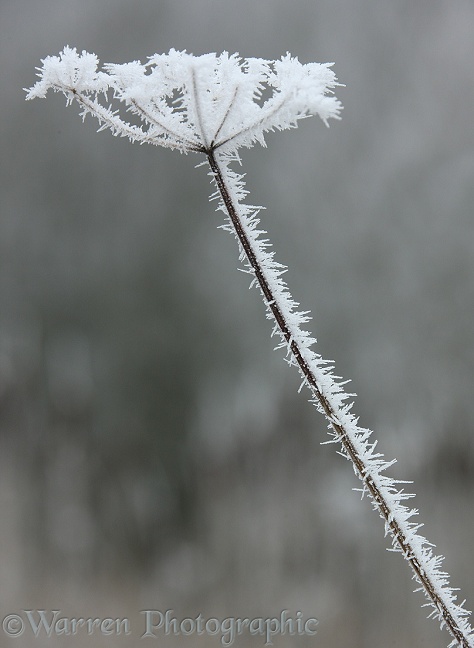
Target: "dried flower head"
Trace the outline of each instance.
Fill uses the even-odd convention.
[[[46,56],[39,71],[40,80],[28,90],[27,99],[46,96],[48,89],[63,92],[71,103],[75,98],[83,108],[83,114],[92,113],[102,126],[131,139],[177,149],[183,152],[196,151],[205,153],[218,149],[223,153],[234,153],[241,146],[251,146],[257,141],[264,145],[264,133],[276,129],[281,130],[294,127],[298,119],[317,114],[327,124],[328,118],[338,118],[341,108],[340,102],[329,93],[338,83],[330,64],[302,63],[288,54],[276,62],[257,58],[242,59],[236,54],[223,53],[219,56],[213,53],[197,57],[173,49],[167,54],[154,54],[145,65],[138,61],[122,64],[106,64],[103,71],[98,71],[98,60],[95,55],[65,47],[59,56]],[[123,120],[117,111],[100,103],[99,95],[107,96],[109,91],[141,119],[141,126],[133,125]]]

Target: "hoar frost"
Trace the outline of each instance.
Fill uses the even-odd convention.
[[[330,64],[302,63],[288,54],[275,62],[257,58],[243,59],[236,54],[211,54],[195,57],[188,53],[172,50],[167,54],[155,54],[145,63],[107,64],[99,71],[96,55],[66,47],[59,55],[45,58],[39,72],[40,80],[28,91],[27,98],[44,97],[49,89],[64,93],[69,103],[77,100],[82,108],[82,115],[91,114],[97,118],[102,129],[110,128],[115,135],[125,136],[134,141],[159,145],[185,152],[197,152],[206,156],[216,188],[214,196],[220,199],[219,207],[227,219],[225,227],[234,233],[239,243],[241,259],[263,297],[268,317],[274,324],[273,333],[280,336],[280,347],[286,350],[288,363],[298,366],[303,385],[311,391],[311,401],[327,419],[331,442],[338,443],[362,483],[361,494],[367,494],[384,521],[386,533],[392,538],[392,550],[401,552],[412,568],[414,577],[432,608],[431,613],[453,636],[452,647],[473,648],[474,633],[467,619],[468,613],[463,604],[458,604],[455,589],[449,586],[448,575],[441,569],[442,557],[433,554],[433,545],[418,533],[421,524],[412,521],[419,511],[405,507],[403,502],[414,496],[399,488],[402,482],[388,476],[385,471],[394,464],[378,452],[370,430],[360,427],[352,411],[351,395],[344,391],[342,381],[334,375],[333,366],[313,350],[315,340],[304,327],[310,318],[293,299],[282,276],[286,268],[274,260],[274,253],[264,231],[259,229],[258,208],[245,203],[246,193],[242,176],[231,169],[231,163],[239,160],[237,151],[240,146],[251,147],[256,141],[264,145],[264,133],[295,127],[299,119],[317,114],[325,123],[340,116],[341,104],[331,93],[338,84]],[[130,111],[139,117],[139,125],[128,123],[108,103],[115,100],[122,101]]]
[[[172,50],[167,54],[154,54],[145,65],[138,61],[122,64],[106,64],[103,71],[98,71],[98,58],[94,55],[67,47],[57,56],[48,56],[39,70],[40,80],[28,91],[27,99],[45,97],[48,90],[63,92],[70,101],[77,99],[83,108],[83,114],[91,113],[97,117],[103,126],[111,128],[114,134],[126,136],[133,140],[175,148],[183,152],[218,150],[223,153],[233,153],[241,146],[251,147],[256,140],[264,145],[264,133],[276,129],[281,130],[296,126],[297,119],[318,114],[326,124],[328,119],[338,117],[341,109],[340,101],[327,94],[338,84],[330,64],[302,63],[288,54],[276,62],[257,58],[242,59],[236,54],[211,54],[195,57],[188,53]],[[101,94],[107,95],[109,91],[143,121],[143,127],[133,126],[123,121],[117,112],[100,104],[97,97]],[[260,100],[264,89],[271,95],[262,104]]]

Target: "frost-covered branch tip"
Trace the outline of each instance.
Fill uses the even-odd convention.
[[[288,54],[276,62],[257,58],[242,59],[236,54],[208,54],[198,57],[171,49],[168,54],[154,54],[145,65],[138,61],[122,64],[107,64],[99,72],[97,56],[86,52],[78,53],[75,48],[65,47],[59,56],[46,56],[38,74],[40,80],[27,91],[27,99],[44,98],[49,89],[65,94],[70,103],[75,99],[82,105],[83,114],[92,113],[104,128],[110,128],[115,134],[127,136],[132,140],[160,145],[182,151],[234,153],[241,146],[251,146],[257,141],[264,145],[264,133],[276,129],[282,130],[295,126],[299,119],[318,114],[324,122],[339,116],[341,104],[330,92],[338,83],[330,64],[303,64]],[[122,101],[142,121],[139,127],[123,120],[117,111],[100,103],[100,94],[107,100],[113,97]]]
[[[110,128],[114,134],[128,137],[134,141],[205,154],[228,229],[234,233],[240,246],[241,258],[259,289],[282,348],[286,350],[289,363],[295,365],[311,395],[310,400],[327,419],[331,441],[341,445],[343,455],[349,460],[362,484],[362,493],[368,495],[384,522],[386,533],[391,536],[393,550],[400,552],[411,566],[415,580],[425,594],[432,609],[431,613],[452,635],[451,647],[474,648],[474,635],[463,604],[458,604],[456,590],[449,586],[448,575],[441,569],[442,557],[433,554],[433,545],[418,533],[421,524],[413,521],[418,510],[406,507],[404,501],[414,496],[404,492],[400,482],[388,476],[385,471],[394,464],[378,452],[370,430],[360,427],[352,411],[351,395],[344,391],[343,382],[334,375],[332,366],[313,350],[315,340],[305,328],[309,318],[293,299],[283,278],[284,266],[276,262],[265,232],[259,228],[258,209],[246,204],[243,177],[230,168],[239,147],[259,142],[264,145],[264,135],[269,131],[294,127],[301,118],[317,114],[327,125],[328,119],[340,117],[341,105],[331,92],[338,84],[330,64],[303,64],[288,54],[280,60],[242,59],[236,54],[209,54],[198,57],[172,50],[167,54],[151,56],[148,63],[107,64],[100,72],[96,56],[67,47],[58,56],[47,57],[39,71],[40,80],[28,91],[27,98],[44,97],[49,89],[65,93],[69,103],[78,100],[84,115],[90,113],[98,119],[102,128]],[[138,125],[127,122],[108,103],[115,100],[122,101],[130,112],[139,117]]]

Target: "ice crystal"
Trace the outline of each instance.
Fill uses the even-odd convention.
[[[224,153],[234,152],[241,146],[251,146],[257,141],[264,145],[264,133],[294,127],[299,119],[316,114],[326,123],[329,118],[337,118],[341,109],[339,101],[328,93],[338,84],[330,64],[302,63],[288,54],[276,62],[255,58],[242,59],[236,54],[208,54],[196,57],[183,51],[170,50],[169,54],[155,54],[144,64],[138,61],[122,64],[106,64],[103,71],[98,71],[98,57],[86,52],[78,53],[75,48],[66,47],[58,56],[48,56],[39,70],[40,80],[28,91],[27,98],[44,97],[49,89],[64,93],[70,101],[77,99],[86,113],[93,113],[102,125],[133,140],[175,148],[183,152],[218,150]],[[141,119],[142,126],[135,126],[124,121],[116,110],[103,106],[98,99],[99,94],[107,95],[109,91]]]
[[[197,57],[173,50],[166,54],[155,54],[145,63],[107,64],[101,72],[95,55],[66,47],[59,55],[45,58],[39,72],[39,81],[28,91],[27,98],[44,97],[49,89],[64,93],[69,101],[78,100],[84,116],[89,113],[98,119],[101,127],[141,143],[152,143],[185,152],[198,152],[207,156],[221,209],[227,218],[226,227],[236,235],[240,247],[241,259],[261,293],[276,334],[280,336],[278,347],[286,350],[288,362],[298,367],[304,385],[311,391],[311,401],[327,419],[331,442],[340,444],[343,456],[349,460],[362,484],[361,492],[368,495],[384,522],[386,534],[391,536],[392,550],[401,552],[412,568],[414,577],[432,607],[431,613],[453,636],[452,646],[474,647],[474,635],[463,604],[458,604],[455,589],[449,586],[448,575],[441,568],[443,557],[433,554],[433,546],[418,532],[422,525],[412,520],[419,511],[402,503],[413,496],[399,487],[402,482],[387,475],[386,470],[394,464],[379,452],[370,430],[360,427],[352,411],[352,395],[344,391],[344,382],[333,374],[333,366],[312,349],[316,341],[304,327],[310,318],[293,299],[283,278],[285,267],[276,262],[265,232],[259,228],[258,208],[247,205],[243,177],[231,169],[231,163],[238,159],[237,148],[265,142],[264,133],[294,127],[301,118],[317,114],[327,125],[328,119],[340,117],[341,105],[331,92],[338,84],[330,64],[302,63],[288,54],[275,62],[257,58],[242,59],[238,54],[208,54]],[[121,100],[130,112],[139,117],[138,125],[124,121],[118,110],[100,101]]]

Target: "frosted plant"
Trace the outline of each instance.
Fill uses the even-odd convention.
[[[413,497],[400,487],[403,482],[389,477],[385,471],[396,462],[387,461],[377,447],[371,431],[360,427],[352,411],[352,395],[344,392],[342,380],[333,375],[333,366],[313,350],[315,340],[305,328],[310,318],[293,299],[282,277],[285,267],[276,262],[265,232],[259,228],[258,208],[245,203],[244,177],[232,170],[231,163],[239,160],[237,151],[240,146],[251,147],[256,141],[265,146],[264,133],[295,127],[299,119],[317,114],[324,122],[339,117],[341,105],[331,92],[338,84],[330,64],[303,64],[288,54],[280,60],[242,59],[236,54],[209,54],[198,57],[172,50],[167,54],[153,55],[147,63],[107,64],[101,72],[95,55],[66,47],[59,56],[47,57],[39,71],[40,80],[28,91],[27,98],[44,97],[49,89],[64,93],[69,104],[75,100],[81,105],[83,117],[89,113],[97,118],[101,129],[110,128],[115,135],[125,136],[134,141],[202,154],[207,159],[221,209],[226,219],[225,228],[234,233],[239,243],[240,258],[263,296],[267,317],[274,323],[273,332],[281,338],[278,347],[285,350],[288,363],[298,368],[304,386],[310,390],[310,400],[327,419],[331,443],[341,444],[343,456],[349,460],[362,483],[361,492],[368,495],[384,522],[386,534],[391,537],[392,550],[401,553],[413,569],[413,576],[432,608],[431,613],[452,636],[451,646],[474,647],[474,633],[467,619],[468,613],[448,582],[448,575],[441,568],[443,557],[433,554],[433,545],[417,532],[422,525],[413,520],[419,511],[405,506],[404,501]],[[123,120],[118,111],[100,101],[119,100],[139,118],[136,125]]]

